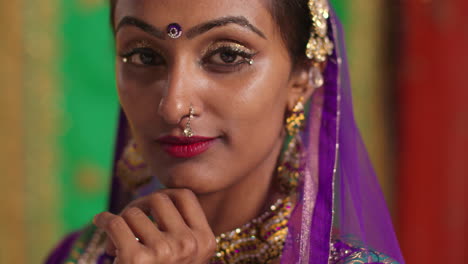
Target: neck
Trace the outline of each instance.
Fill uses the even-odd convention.
[[[197,195],[214,234],[217,236],[222,233],[230,231],[241,226],[260,215],[266,208],[269,204],[273,204],[280,196],[271,183],[275,174],[277,159],[281,149],[281,139],[274,149],[269,155],[256,169],[228,188],[215,193]]]

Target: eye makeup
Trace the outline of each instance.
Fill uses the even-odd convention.
[[[254,59],[258,52],[238,42],[231,40],[219,40],[209,44],[206,48],[201,51],[200,59],[200,63],[206,70],[224,73],[239,71],[244,65],[253,65]],[[152,43],[146,40],[139,40],[128,43],[120,54],[123,62],[138,66],[161,66],[166,64],[165,59],[160,51],[154,47]]]
[[[235,42],[229,41],[220,41],[214,43],[206,48],[202,53],[202,57],[205,58],[213,55],[220,52],[227,51],[234,53],[245,58],[246,58],[250,59],[256,55],[256,51],[253,50],[248,48],[241,44]]]
[[[123,50],[122,54],[129,53],[132,49],[139,48],[147,48],[151,47],[151,43],[149,41],[145,40],[136,40],[138,41],[133,41],[126,45],[123,49]]]
[[[238,70],[245,64],[252,65],[254,61],[252,60],[258,52],[243,45],[239,43],[227,40],[222,41],[214,42],[205,49],[202,53],[202,65],[206,67],[215,71],[226,72],[230,72]]]
[[[148,48],[152,48],[152,46],[149,41],[145,40],[137,40],[139,41],[134,41],[127,45],[126,46],[120,54],[120,56],[124,57],[125,55],[130,53],[135,49]]]
[[[153,47],[149,41],[143,40],[131,42],[119,55],[124,63],[131,63],[140,66],[155,66],[164,64],[164,59],[159,51]]]

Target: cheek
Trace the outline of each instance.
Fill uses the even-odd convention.
[[[273,66],[273,63],[266,63],[254,65],[252,70],[248,73],[224,85],[224,92],[220,96],[224,96],[224,100],[218,99],[221,114],[225,123],[227,120],[229,126],[233,129],[243,128],[247,126],[252,129],[264,127],[275,126],[279,123],[281,124],[286,107],[287,99],[287,87],[288,83],[287,72],[287,68],[277,67]]]
[[[162,78],[156,78],[154,72],[146,71],[134,71],[122,68],[122,66],[117,66],[117,89],[120,103],[132,127],[136,128],[136,132],[141,134],[146,132],[150,133],[156,121],[154,117],[157,115],[158,107],[161,97],[159,90],[152,87],[155,85],[163,86],[166,81]]]
[[[284,120],[284,114],[287,102],[288,67],[279,67],[274,63],[255,64],[247,71],[234,78],[217,83],[219,92],[213,88],[210,99],[204,101],[211,102],[212,106],[218,117],[219,128],[225,132],[226,140],[228,145],[227,152],[229,156],[227,160],[236,160],[235,164],[242,165],[242,170],[247,171],[255,167],[271,153],[277,144],[281,144],[280,140],[282,133]]]

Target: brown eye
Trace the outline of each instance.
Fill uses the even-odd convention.
[[[241,64],[247,62],[248,59],[252,58],[254,54],[248,53],[242,50],[234,49],[230,47],[221,47],[209,53],[204,60],[204,62],[209,64],[216,65],[229,66],[233,66]]]
[[[139,62],[140,60],[142,64],[151,65],[149,64],[153,65],[156,60],[155,56],[153,54],[149,54],[141,53],[139,55]]]
[[[139,48],[131,51],[130,53],[123,55],[123,57],[127,58],[130,64],[131,63],[137,65],[152,66],[156,66],[164,64],[164,60],[161,55],[160,55],[156,52],[148,48]]]
[[[224,63],[231,64],[235,62],[238,57],[238,55],[233,52],[229,51],[226,51],[219,54],[219,55],[221,59]]]

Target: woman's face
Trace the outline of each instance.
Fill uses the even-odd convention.
[[[118,89],[121,104],[131,126],[132,133],[145,160],[163,184],[173,188],[189,188],[198,193],[210,193],[225,189],[247,177],[263,172],[276,161],[282,144],[284,115],[289,99],[293,80],[290,76],[292,64],[277,25],[273,20],[264,2],[260,0],[233,1],[229,0],[119,0],[115,12],[117,61],[116,66]],[[191,105],[194,109],[194,116],[189,123],[194,133],[193,141],[186,141],[184,134]],[[183,32],[179,38],[170,38],[166,32],[167,26],[172,23],[180,24]]]

